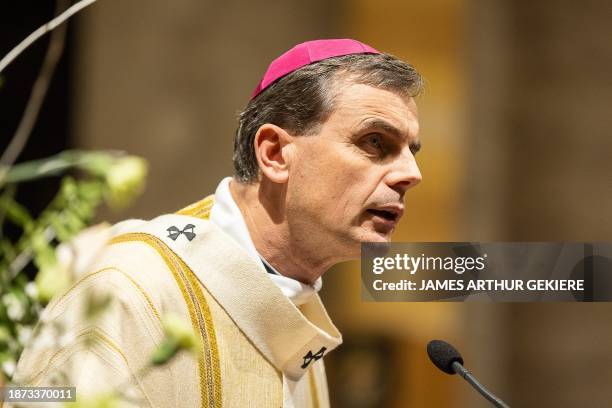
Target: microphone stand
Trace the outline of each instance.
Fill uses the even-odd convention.
[[[452,364],[452,369],[459,375],[463,378],[477,391],[485,398],[492,403],[495,407],[500,408],[510,408],[507,404],[487,390],[460,362],[454,361]]]

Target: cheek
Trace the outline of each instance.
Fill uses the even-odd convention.
[[[295,173],[295,179],[312,191],[316,193],[317,191],[329,194],[332,192],[338,192],[345,188],[347,184],[359,174],[358,166],[346,151],[336,144],[329,144],[325,145],[317,143],[303,150],[296,160]],[[337,197],[337,193],[332,196]]]
[[[306,211],[311,210],[319,211],[337,218],[351,218],[357,215],[356,210],[360,211],[376,187],[375,170],[372,164],[343,146],[336,145],[313,148],[300,155],[289,179],[293,187],[294,198],[298,198]]]

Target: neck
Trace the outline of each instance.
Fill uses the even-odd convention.
[[[321,254],[315,254],[307,247],[308,243],[291,236],[289,226],[285,214],[285,186],[265,180],[252,184],[245,184],[233,179],[230,184],[230,190],[232,197],[240,210],[254,245],[261,256],[281,274],[307,284],[312,284],[338,260],[321,258]]]

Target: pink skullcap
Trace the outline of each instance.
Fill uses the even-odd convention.
[[[252,94],[251,99],[255,98],[259,94],[275,81],[284,76],[306,65],[329,58],[334,57],[355,54],[369,53],[374,54],[381,54],[377,50],[361,42],[351,39],[327,39],[323,40],[315,40],[302,43],[295,46],[271,62],[262,79]]]

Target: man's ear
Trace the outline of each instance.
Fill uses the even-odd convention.
[[[293,137],[283,129],[273,124],[265,124],[259,127],[254,139],[254,147],[257,161],[262,174],[273,182],[278,183],[286,183],[288,179],[288,168],[290,156],[288,147],[291,143]]]

